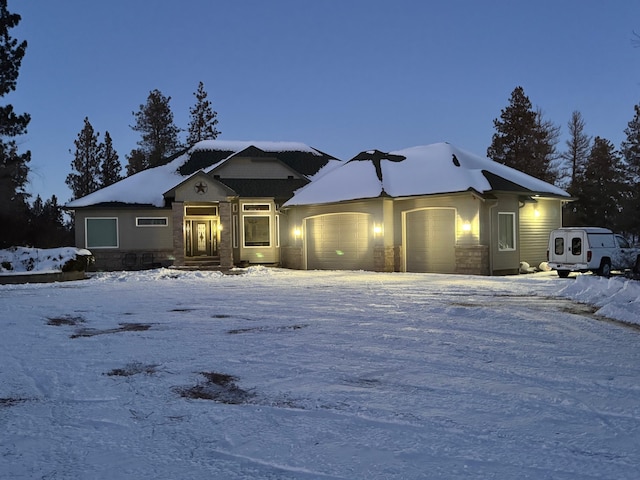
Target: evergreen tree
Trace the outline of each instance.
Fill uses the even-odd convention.
[[[117,182],[122,179],[121,173],[122,167],[118,155],[113,146],[111,136],[107,130],[104,135],[104,143],[100,143],[100,173],[99,177],[100,183],[100,187],[103,188]]]
[[[173,114],[169,105],[171,97],[166,97],[156,88],[149,93],[146,104],[141,104],[138,112],[132,112],[137,122],[131,128],[135,131],[140,132],[142,137],[136,144],[140,147],[132,151],[128,157],[129,163],[127,170],[130,174],[145,168],[161,165],[171,155],[179,151],[182,147],[178,137],[180,129],[174,125]],[[144,161],[140,162],[139,153],[144,153]]]
[[[56,195],[54,195],[44,203],[39,194],[32,205],[30,219],[31,226],[28,241],[29,244],[39,248],[53,248],[68,245],[72,245],[74,241],[72,229],[64,223],[63,218],[62,207],[58,204]]]
[[[622,213],[629,193],[629,188],[626,165],[612,143],[606,139],[596,136],[594,140],[583,172],[578,173],[575,184],[575,192],[578,198],[575,204],[575,208],[579,225],[594,225],[606,227],[618,231],[624,230],[625,221]]]
[[[0,223],[2,227],[0,237],[0,248],[23,243],[28,225],[28,218],[29,206],[27,202],[29,195],[25,190],[28,180],[30,152],[19,153],[15,137],[25,134],[31,117],[27,114],[16,114],[12,105],[0,105]],[[10,30],[18,25],[21,19],[20,15],[8,12],[7,0],[0,0],[0,98],[15,90],[22,60],[26,51],[27,41],[19,42],[10,36]]]
[[[127,176],[130,176],[145,169],[149,167],[147,158],[145,152],[140,149],[133,149],[127,157],[128,162],[126,166]]]
[[[190,110],[191,119],[189,125],[187,143],[190,146],[200,141],[205,140],[216,139],[221,132],[215,128],[218,123],[217,116],[217,112],[213,111],[211,102],[207,98],[207,92],[205,91],[203,82],[199,82],[198,88],[194,95],[196,98],[196,104]]]
[[[557,182],[560,176],[559,168],[557,167],[556,162],[561,156],[557,151],[556,147],[560,134],[560,127],[556,126],[552,121],[545,119],[542,110],[538,108],[536,111],[536,129],[534,137],[534,155],[529,174],[553,184]]]
[[[584,133],[585,123],[579,111],[574,111],[568,124],[569,138],[566,142],[567,149],[562,155],[562,157],[569,165],[568,181],[570,193],[578,176],[583,173],[586,164],[590,149],[591,141],[591,137]]]
[[[508,106],[501,110],[500,119],[493,120],[495,130],[490,147],[487,150],[487,156],[495,161],[506,165],[543,180],[551,183],[555,182],[557,175],[553,162],[557,159],[556,148],[559,130],[553,123],[544,119],[541,110],[533,110],[531,102],[524,92],[523,88],[518,86],[512,92]]]
[[[568,167],[566,175],[567,180],[567,190],[573,197],[577,197],[579,193],[578,188],[579,179],[583,178],[586,167],[591,145],[591,137],[584,133],[585,123],[580,112],[574,111],[568,124],[568,128],[570,137],[566,142],[567,150],[563,152],[562,157],[567,163]],[[584,215],[579,213],[579,204],[572,202],[568,202],[563,208],[563,225],[582,225],[584,220],[580,218]]]
[[[621,152],[630,169],[636,183],[640,181],[640,103],[634,106],[635,115],[633,119],[629,122],[627,127],[624,131],[626,138],[621,144]]]
[[[100,187],[100,171],[101,149],[98,143],[98,133],[93,128],[87,117],[84,118],[84,126],[74,142],[75,146],[75,152],[71,152],[75,156],[71,163],[72,171],[66,178],[66,183],[72,191],[74,199],[83,197],[99,189]]]
[[[633,234],[636,239],[640,236],[640,104],[634,106],[635,115],[624,131],[626,138],[621,144],[621,153],[629,168],[631,187],[630,197],[625,209],[626,217],[628,221],[627,227],[627,231]]]

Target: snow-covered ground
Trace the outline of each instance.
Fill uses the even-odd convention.
[[[65,247],[46,249],[19,247],[12,247],[14,248],[0,250],[0,275],[20,275],[33,274],[54,273],[62,271],[67,262],[75,260],[79,256],[91,256],[91,252],[85,249],[81,249],[74,247]]]
[[[97,274],[81,282],[0,286],[0,478],[23,479],[576,479],[637,479],[640,454],[640,331],[634,327],[603,319],[598,312],[632,323],[640,319],[639,283],[619,278],[605,279],[587,275],[561,280],[553,273],[498,277],[352,272],[306,272],[252,267],[243,275],[162,270]],[[593,302],[595,307],[572,301]]]

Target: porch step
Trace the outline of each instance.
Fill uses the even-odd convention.
[[[220,262],[219,258],[213,257],[202,257],[200,258],[193,258],[185,259],[184,264],[179,266],[173,266],[172,268],[176,269],[185,270],[202,270],[217,271],[228,270],[220,266]]]

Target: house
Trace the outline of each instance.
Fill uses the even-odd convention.
[[[273,264],[280,262],[280,240],[279,207],[292,196],[294,191],[309,183],[313,178],[342,162],[333,157],[301,143],[279,142],[240,142],[212,140],[200,142],[163,165],[140,172],[84,197],[69,202],[65,207],[75,214],[76,245],[90,249],[96,260],[95,267],[102,270],[131,269],[155,266],[207,265],[229,268],[242,262]]]
[[[160,265],[228,267],[245,264],[276,264],[295,269],[356,269],[382,271],[454,273],[491,275],[517,273],[521,262],[535,266],[546,260],[548,233],[562,225],[562,203],[572,200],[565,191],[525,174],[444,142],[392,152],[366,151],[345,162],[300,143],[276,142],[236,142],[215,140],[200,142],[163,165],[138,173],[66,205],[75,213],[77,246],[93,251],[98,269],[141,268]]]
[[[363,152],[300,189],[281,208],[282,223],[290,227],[281,231],[281,262],[283,266],[301,269],[358,269],[380,271],[426,272],[493,275],[517,273],[522,260],[535,267],[546,259],[547,243],[550,231],[562,225],[562,203],[571,200],[568,193],[552,185],[486,158],[482,158],[447,143],[439,143],[386,153],[375,150]]]

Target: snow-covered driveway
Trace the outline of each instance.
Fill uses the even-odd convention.
[[[389,274],[358,272],[304,272],[251,267],[246,275],[224,276],[213,273],[160,271],[102,274],[84,282],[0,287],[0,478],[25,479],[535,479],[637,479],[640,460],[640,331],[594,317],[592,308],[556,296],[560,290],[577,282],[546,274],[496,278],[418,274]]]

